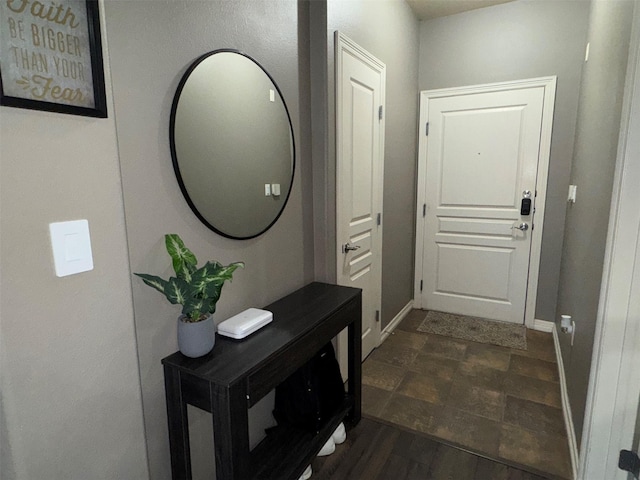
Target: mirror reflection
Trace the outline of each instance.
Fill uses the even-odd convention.
[[[273,225],[283,210],[291,190],[295,161],[294,138],[289,114],[279,89],[271,77],[257,62],[246,55],[232,50],[219,50],[207,54],[196,60],[184,75],[177,90],[172,107],[170,132],[173,164],[181,189],[194,213],[210,228],[223,236],[239,239],[253,238],[261,234]]]

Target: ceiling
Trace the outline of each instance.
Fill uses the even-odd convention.
[[[415,14],[420,20],[424,20],[451,15],[467,11],[490,6],[509,2],[514,0],[406,0]]]

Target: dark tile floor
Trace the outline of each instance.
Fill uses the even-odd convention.
[[[363,364],[363,413],[368,416],[435,437],[490,458],[516,465],[553,477],[571,478],[569,450],[561,407],[559,380],[553,341],[551,334],[528,330],[526,351],[466,341],[416,331],[427,311],[413,310],[379,348],[372,353]]]

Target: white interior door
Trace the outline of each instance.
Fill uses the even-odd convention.
[[[640,196],[640,84],[640,17],[635,16],[632,41],[630,49],[619,144],[609,221],[609,226],[595,334],[593,354],[580,452],[580,465],[577,479],[631,480],[618,466],[620,449],[638,450],[640,436],[640,325]]]
[[[423,203],[419,208],[418,229],[422,229],[421,269],[417,271],[422,288],[420,293],[422,308],[524,324],[527,297],[533,232],[542,226],[538,201],[545,192],[538,188],[538,180],[546,86],[487,88],[441,91],[434,96],[422,96],[421,115],[429,123],[422,128],[427,140],[420,145],[420,159],[425,165],[422,177]],[[530,209],[528,213],[522,208],[528,204]]]
[[[382,112],[384,101],[385,66],[360,47],[336,31],[336,134],[337,212],[337,280],[340,285],[362,288],[363,294],[362,321],[362,353],[363,359],[380,343],[381,261],[382,227],[381,222],[383,181],[384,123]],[[339,341],[340,356],[344,357],[344,341]]]

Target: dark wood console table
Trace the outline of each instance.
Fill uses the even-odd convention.
[[[191,359],[177,352],[163,359],[172,471],[173,479],[192,479],[191,468],[187,412],[187,403],[212,413],[217,480],[245,480],[250,479],[297,480],[341,421],[356,424],[361,416],[361,290],[322,283],[312,283],[264,308],[274,314],[273,322],[251,336],[239,341],[217,335],[214,350],[203,358]],[[348,375],[347,393],[342,404],[317,435],[304,431],[278,427],[251,451],[249,446],[248,427],[248,409],[300,367],[344,328],[348,328]]]

